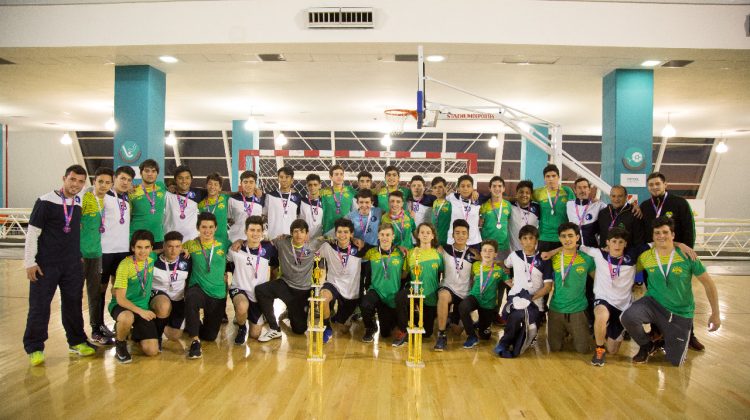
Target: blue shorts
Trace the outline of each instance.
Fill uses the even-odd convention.
[[[620,318],[622,311],[616,308],[609,303],[605,300],[601,299],[596,299],[593,303],[594,308],[597,306],[604,306],[609,312],[609,316],[606,333],[606,337],[611,339],[616,340],[621,338],[624,330],[624,328],[621,323]]]

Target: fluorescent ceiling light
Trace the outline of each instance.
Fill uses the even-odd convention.
[[[725,141],[722,140],[716,147],[716,152],[720,154],[726,153],[728,151],[728,147],[725,142]]]
[[[275,144],[279,149],[288,143],[288,139],[287,138],[283,133],[279,133],[279,134],[275,139]]]
[[[393,143],[393,141],[390,135],[391,134],[385,134],[381,140],[381,144],[386,147],[390,147]]]
[[[165,142],[167,145],[174,146],[177,142],[177,140],[174,131],[170,131],[169,135],[165,138]]]
[[[492,136],[488,143],[488,147],[495,149],[496,148],[499,146],[499,142],[497,138],[497,136]]]
[[[114,117],[110,117],[105,123],[105,129],[108,131],[114,131],[117,129],[117,125],[115,120]]]
[[[179,60],[175,57],[167,55],[166,55],[159,57],[159,60],[165,63],[170,63],[168,64],[177,63]]]
[[[662,62],[659,60],[647,60],[643,62],[642,61],[641,66],[646,67],[653,67],[657,66]]]
[[[72,144],[72,138],[68,132],[65,132],[61,138],[60,141],[60,143],[64,145],[68,145]]]
[[[445,60],[445,57],[441,55],[430,55],[426,57],[426,60],[429,62],[441,62]]]

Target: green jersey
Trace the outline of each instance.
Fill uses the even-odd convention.
[[[509,249],[508,228],[509,230],[509,219],[511,212],[511,204],[507,201],[502,199],[500,203],[493,203],[491,199],[481,205],[480,210],[480,220],[482,221],[481,234],[482,240],[486,240],[491,239],[497,241],[499,246],[498,251],[505,251]]]
[[[498,294],[499,288],[504,281],[508,280],[508,277],[499,264],[494,264],[491,268],[482,265],[481,261],[477,261],[472,264],[472,284],[469,295],[476,298],[481,308],[486,309],[495,309],[498,305]]]
[[[580,251],[573,253],[565,253],[561,251],[552,258],[552,265],[554,272],[554,291],[550,303],[550,310],[561,313],[573,313],[582,311],[586,309],[588,305],[588,301],[586,295],[586,286],[588,273],[595,270],[595,262],[591,257]]]
[[[148,311],[151,294],[155,254],[152,253],[145,263],[136,261],[132,256],[123,259],[118,266],[115,279],[114,289],[126,289],[126,298],[137,307]],[[110,313],[118,303],[114,293],[108,308]]]
[[[389,205],[389,192],[395,191],[386,187],[382,187],[377,193],[377,206],[382,210],[383,214],[390,212]],[[411,190],[405,187],[400,186],[396,189],[402,192],[403,196],[403,204],[405,207],[407,202],[411,197]]]
[[[368,290],[374,290],[378,295],[383,303],[392,308],[396,308],[396,294],[400,290],[402,273],[405,268],[405,259],[403,254],[398,247],[392,247],[391,252],[381,251],[379,247],[372,247],[366,251],[362,259],[363,267],[362,272],[365,273],[369,272],[369,286]]]
[[[539,203],[541,209],[541,213],[539,219],[539,230],[540,234],[539,241],[558,242],[559,239],[557,230],[560,224],[568,222],[567,213],[567,202],[575,199],[575,195],[572,189],[566,186],[562,186],[555,192],[551,192],[544,186],[533,191],[533,200]]]
[[[230,244],[228,237],[228,202],[229,196],[225,194],[219,194],[217,198],[210,199],[207,197],[197,204],[199,212],[208,212],[214,214],[217,219],[217,229],[215,235],[216,239],[225,244],[225,251]]]
[[[407,269],[412,279],[415,279],[414,268],[418,259],[421,272],[419,276],[419,280],[422,284],[424,299],[424,305],[433,306],[437,306],[437,291],[439,287],[439,282],[440,274],[444,269],[443,260],[436,249],[427,249],[416,248],[408,250],[407,261]]]
[[[100,199],[95,196],[92,192],[86,192],[83,197],[82,204],[80,243],[81,253],[83,257],[89,259],[102,257],[101,234],[100,228],[103,228],[103,222],[102,217],[104,209],[104,198]]]
[[[648,288],[646,296],[650,296],[670,312],[685,318],[694,318],[695,303],[692,288],[692,277],[701,275],[707,270],[699,259],[692,261],[685,256],[680,249],[675,249],[673,253],[662,255],[655,249],[650,249],[639,256],[637,264],[637,270],[646,270],[648,278]]]
[[[162,242],[164,236],[163,223],[166,201],[166,187],[163,182],[158,181],[151,187],[145,188],[142,184],[137,186],[129,195],[129,200],[131,208],[130,236],[137,230],[149,230],[154,236],[155,242]]]
[[[408,249],[414,248],[413,241],[413,234],[415,227],[413,218],[406,212],[402,212],[399,216],[393,219],[389,212],[382,215],[381,224],[387,223],[392,224],[395,233],[393,242],[394,246],[402,246]]]
[[[432,209],[431,223],[435,226],[437,233],[437,238],[439,245],[444,246],[448,244],[448,232],[450,228],[452,210],[452,206],[450,202],[444,199],[437,199],[433,202]]]
[[[209,296],[218,299],[224,299],[226,295],[226,285],[224,280],[224,276],[226,264],[226,245],[216,239],[211,243],[201,243],[200,239],[196,238],[185,243],[182,247],[191,254],[192,268],[189,279],[188,288],[198,284],[204,292]]]
[[[326,188],[321,190],[320,195],[320,199],[323,213],[322,220],[322,232],[324,235],[334,228],[334,224],[335,220],[345,217],[352,210],[355,193],[353,188],[345,184],[341,189],[334,192],[333,188]]]

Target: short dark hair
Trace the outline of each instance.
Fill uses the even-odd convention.
[[[435,176],[437,177],[434,177],[431,183],[431,186],[441,183],[445,185],[447,185],[447,181],[443,177],[439,176]]]
[[[118,167],[115,171],[115,177],[119,176],[119,174],[124,173],[132,178],[135,178],[135,172],[131,167],[127,165],[125,165]]]
[[[425,182],[424,178],[420,175],[414,175],[411,179],[410,183],[412,183],[416,181],[418,182],[422,182],[423,186],[425,183]]]
[[[485,239],[487,240],[483,240],[480,245],[480,250],[486,245],[492,246],[495,252],[499,251],[498,250],[498,243],[496,240],[492,239]]]
[[[472,185],[473,187],[474,181],[473,177],[467,174],[464,174],[458,178],[457,184],[459,187],[461,183],[468,180]]]
[[[98,168],[97,168],[94,174],[94,178],[96,178],[101,175],[107,175],[111,177],[112,178],[114,178],[114,172],[111,168],[107,167],[100,167]]]
[[[667,226],[669,227],[671,232],[674,233],[675,231],[675,224],[673,219],[669,217],[665,216],[661,216],[652,221],[652,228],[655,229],[663,226]],[[648,238],[651,239],[653,238]]]
[[[334,233],[340,227],[348,228],[350,232],[350,233],[354,233],[354,225],[352,221],[348,219],[344,218],[339,218],[334,221]]]
[[[87,174],[86,170],[83,166],[76,164],[74,164],[66,168],[64,177],[68,177],[71,173],[73,173],[77,175],[82,175],[87,176]]]
[[[578,225],[572,222],[566,222],[559,225],[557,231],[559,236],[563,231],[573,229],[576,235],[580,235],[580,229]]]
[[[400,177],[400,171],[397,167],[393,165],[388,165],[384,170],[384,174],[386,174],[389,172],[395,171]]]
[[[250,216],[246,218],[245,223],[245,231],[248,229],[249,225],[253,224],[261,226],[262,229],[263,225],[263,218],[262,216],[254,215],[255,216]]]
[[[624,195],[628,196],[627,195],[627,188],[622,185],[619,184],[612,186],[610,190],[610,194],[611,194],[611,190],[613,190],[617,188],[623,190]]]
[[[358,181],[362,178],[368,178],[372,179],[373,177],[371,173],[367,171],[363,170],[364,171],[360,171],[357,175],[357,179]]]
[[[533,182],[529,180],[521,180],[516,186],[516,193],[519,189],[524,188],[528,188],[532,193],[534,189]]]
[[[304,230],[305,232],[309,232],[309,227],[306,221],[302,219],[295,219],[290,225],[290,229],[289,233],[291,234],[297,229]]]
[[[310,174],[308,174],[306,178],[306,183],[308,183],[312,181],[316,181],[320,183],[322,182],[320,176],[316,174],[312,173]]]
[[[142,172],[147,168],[155,169],[158,174],[160,171],[160,169],[159,165],[155,160],[151,159],[147,159],[140,163],[139,167],[139,171]]]
[[[627,242],[628,240],[629,235],[628,231],[622,228],[618,227],[615,227],[610,230],[609,231],[607,235],[607,240],[616,238],[624,240]]]
[[[464,219],[457,219],[453,221],[452,227],[454,231],[458,227],[463,227],[467,229],[468,230],[470,230],[470,226],[468,222]]]
[[[503,186],[505,186],[505,182],[503,178],[497,174],[490,179],[489,183],[490,187],[494,182],[499,181],[500,181]]]
[[[550,164],[546,166],[545,166],[543,170],[543,175],[545,175],[550,172],[555,172],[558,176],[560,175],[560,171],[558,167],[554,164]]]
[[[430,245],[433,248],[437,248],[438,244],[437,237],[437,232],[435,227],[432,223],[426,222],[421,222],[417,227],[412,233],[413,237],[417,242],[419,246],[419,237],[418,239],[419,232],[422,227],[428,227],[431,231],[433,235]]]
[[[329,176],[332,176],[334,171],[336,170],[340,170],[343,172],[345,172],[344,168],[339,164],[335,164],[329,168]]]
[[[395,235],[395,230],[392,224],[390,223],[380,223],[378,227],[378,233],[383,230],[388,229],[392,230],[394,233]]]
[[[356,201],[357,200],[361,198],[364,199],[369,199],[373,200],[373,194],[371,190],[367,189],[361,189],[363,190],[359,190],[355,196]]]
[[[591,184],[588,179],[583,177],[578,177],[574,182],[574,187],[578,184],[585,181],[590,188]]]
[[[202,212],[198,214],[196,225],[196,229],[198,229],[202,221],[212,221],[216,227],[218,225],[216,216],[212,213],[208,212]]]
[[[391,197],[397,197],[404,201],[404,195],[400,190],[396,190],[391,192],[388,194],[389,200],[390,198]]]
[[[135,247],[136,243],[141,240],[148,240],[153,248],[154,244],[154,237],[151,232],[147,230],[142,229],[140,230],[136,230],[131,237],[130,241],[130,245],[131,251]]]
[[[186,165],[179,165],[181,166],[177,166],[173,172],[173,177],[175,178],[181,174],[182,173],[186,172],[190,175],[191,179],[193,176],[192,172],[188,166]]]
[[[647,182],[651,180],[652,179],[657,178],[661,179],[662,182],[666,182],[666,178],[662,173],[658,172],[652,172],[647,178]]]
[[[539,236],[539,232],[538,228],[532,225],[524,225],[524,226],[520,228],[518,236],[519,241],[522,237],[529,235],[531,235],[538,240]]]
[[[223,183],[223,177],[218,172],[214,172],[206,176],[206,183],[208,183],[208,181],[215,181],[219,183],[221,186]]]
[[[251,178],[257,182],[257,177],[258,179],[257,173],[253,172],[255,171],[245,170],[247,171],[243,171],[240,175],[240,181],[245,180],[243,179]]]
[[[288,176],[293,177],[294,177],[294,171],[291,167],[287,166],[283,166],[277,170],[277,176],[283,173]]]
[[[171,232],[167,232],[164,236],[164,243],[176,240],[181,242],[179,243],[183,243],[184,237],[180,232],[176,231],[169,231]]]

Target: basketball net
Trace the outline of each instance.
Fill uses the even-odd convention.
[[[404,133],[404,127],[405,123],[409,116],[411,116],[415,119],[417,119],[417,113],[415,110],[399,109],[388,109],[384,111],[390,130],[390,134],[394,135],[398,135]]]

